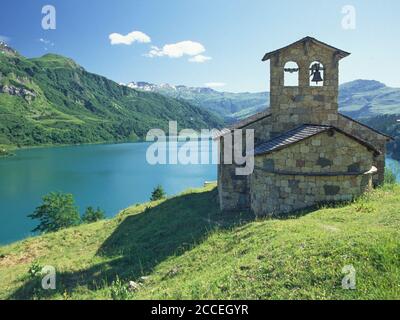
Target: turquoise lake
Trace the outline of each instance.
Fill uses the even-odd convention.
[[[36,226],[36,222],[27,217],[41,202],[41,197],[49,192],[58,191],[73,194],[82,215],[87,206],[99,207],[106,211],[108,217],[114,216],[121,210],[133,204],[148,201],[152,191],[156,185],[161,184],[169,196],[182,192],[189,187],[202,187],[205,181],[212,181],[217,179],[217,166],[212,164],[196,165],[149,165],[146,160],[146,153],[149,143],[127,143],[122,144],[87,145],[64,147],[40,148],[19,150],[14,157],[0,159],[0,244],[6,244],[32,235],[30,231]],[[204,147],[200,152],[209,152]]]
[[[5,158],[0,159],[0,244],[6,244],[32,235],[30,231],[38,224],[27,217],[41,202],[41,197],[49,192],[58,191],[73,194],[81,214],[87,206],[99,207],[106,211],[108,217],[114,216],[121,210],[133,204],[148,201],[153,188],[160,183],[169,195],[174,195],[192,187],[202,187],[205,181],[212,181],[217,179],[217,165],[149,165],[146,160],[146,153],[149,143],[126,143],[122,144],[88,145],[64,147],[42,148],[19,150],[15,157]],[[388,166],[395,166],[398,162],[388,159]],[[200,149],[201,152],[208,152],[212,147]]]

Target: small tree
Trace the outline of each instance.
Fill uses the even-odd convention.
[[[72,194],[64,194],[56,192],[52,192],[42,197],[43,204],[36,208],[35,212],[27,216],[33,219],[38,219],[40,222],[36,228],[31,231],[35,232],[53,232],[65,228],[78,225],[80,222],[80,216],[77,208],[75,205]]]
[[[166,194],[162,186],[161,185],[157,185],[159,186],[155,187],[152,193],[150,200],[153,201],[157,201],[166,198]]]
[[[82,217],[82,221],[86,223],[92,223],[97,221],[102,220],[106,218],[105,212],[99,208],[96,209],[98,210],[94,210],[94,208],[90,206],[91,207],[88,207]]]

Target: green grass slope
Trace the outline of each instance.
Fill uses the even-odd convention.
[[[400,299],[400,185],[384,187],[352,203],[334,208],[323,208],[307,214],[281,219],[255,219],[249,214],[222,214],[218,212],[216,190],[211,187],[190,191],[164,201],[134,206],[123,211],[115,218],[25,240],[0,248],[0,299],[9,299],[235,299]],[[54,266],[57,271],[57,290],[44,291],[40,287],[40,278],[30,277],[27,270],[34,263]],[[345,290],[341,289],[342,268],[347,265],[353,265],[356,271],[356,290]],[[129,281],[138,282],[138,289],[130,292],[127,288]]]
[[[222,120],[209,112],[186,102],[166,97],[156,93],[141,92],[122,86],[101,76],[87,72],[72,60],[55,54],[48,54],[39,58],[27,59],[0,42],[0,145],[11,145],[26,146],[50,144],[68,144],[133,140],[144,138],[149,129],[156,128],[167,130],[169,120],[178,121],[179,128],[190,128],[194,129],[223,127]]]

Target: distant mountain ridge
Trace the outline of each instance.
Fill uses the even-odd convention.
[[[181,127],[197,129],[204,128],[219,128],[268,108],[269,102],[269,92],[247,93],[222,92],[206,87],[194,87],[166,84],[158,85],[146,82],[132,82],[126,85],[120,85],[104,77],[88,72],[71,59],[55,54],[47,54],[39,58],[27,59],[5,43],[0,42],[0,145],[22,145],[69,144],[95,142],[136,140],[143,138],[149,129],[156,128],[167,130],[169,120],[177,120]],[[374,80],[357,80],[340,85],[339,106],[341,112],[354,118],[374,124],[373,118],[379,117],[379,125],[382,130],[397,137],[397,115],[400,115],[400,89],[388,87],[384,84]]]
[[[400,124],[398,120],[400,119],[400,89],[396,88],[391,88],[380,82],[372,80],[356,80],[340,85],[339,91],[339,111],[344,114],[360,121],[370,126],[395,138],[396,139],[388,144],[388,151],[393,158],[400,160]],[[138,90],[156,92],[169,96],[188,101],[191,103],[216,113],[223,117],[227,123],[232,123],[258,112],[267,109],[269,104],[269,92],[257,93],[237,93],[221,92],[208,88],[194,88],[181,85],[177,86],[168,84],[158,85],[145,82],[134,82],[127,85]]]
[[[400,114],[400,88],[391,88],[380,82],[372,80],[356,80],[351,82],[345,83],[340,86],[339,101],[340,111],[348,115],[359,119],[372,117],[382,115],[389,115]]]
[[[196,106],[204,108],[217,114],[223,117],[227,123],[232,122],[238,119],[244,118],[266,108],[269,103],[269,96],[268,92],[251,93],[247,92],[239,93],[224,92],[218,91],[208,87],[191,87],[183,85],[179,85],[163,84],[159,85],[146,82],[129,82],[126,86],[137,90],[141,90],[147,92],[156,92],[177,99],[184,100]]]
[[[267,108],[269,104],[269,92],[249,93],[248,92],[240,93],[221,92],[205,87],[190,87],[182,85],[177,86],[169,84],[164,84],[158,85],[146,82],[130,82],[126,86],[139,90],[156,92],[179,99],[185,100],[191,103],[217,113],[229,122],[235,121],[244,118]],[[396,88],[391,88],[380,82],[372,80],[357,80],[340,85],[339,91],[339,108],[341,112],[349,116],[359,119],[372,117],[381,115],[400,114],[400,89]]]
[[[224,123],[221,118],[200,107],[194,106],[186,101],[176,99],[154,92],[146,92],[122,86],[104,77],[88,72],[71,59],[55,54],[47,54],[39,58],[27,59],[4,43],[0,43],[0,145],[17,145],[24,146],[50,144],[68,144],[102,142],[108,141],[112,142],[143,139],[149,129],[158,128],[168,131],[169,120],[178,121],[180,128],[190,128],[195,129],[223,127]]]

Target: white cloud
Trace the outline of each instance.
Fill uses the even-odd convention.
[[[46,45],[54,46],[54,43],[49,40],[42,38],[40,38],[39,41]]]
[[[188,40],[184,41],[172,44],[166,44],[161,48],[154,46],[151,47],[151,49],[145,56],[152,58],[155,57],[159,57],[166,56],[172,58],[180,58],[184,56],[192,57],[188,61],[193,62],[201,63],[211,59],[212,58],[200,54],[206,51],[205,47],[201,43]]]
[[[49,47],[53,47],[54,45],[55,44],[51,41],[47,39],[43,38],[39,38],[38,41],[42,43],[44,45],[43,49],[47,52]]]
[[[151,46],[151,50],[146,54],[144,55],[151,58],[156,57],[160,57],[164,55],[163,51],[161,50],[163,49],[161,49],[156,46]]]
[[[189,59],[189,62],[199,63],[203,63],[212,59],[211,57],[202,55],[197,55]]]
[[[226,83],[220,82],[208,82],[210,83],[205,83],[206,88],[207,87],[214,88],[218,88],[226,86]]]
[[[144,33],[140,31],[134,31],[132,32],[131,32],[126,35],[122,35],[118,33],[113,33],[109,35],[109,39],[110,39],[112,45],[114,45],[121,44],[130,45],[135,42],[144,43],[149,43],[151,42],[151,38],[147,35]]]
[[[173,44],[168,44],[163,47],[163,52],[168,56],[172,58],[178,58],[183,56],[184,55],[194,56],[204,52],[205,50],[204,46],[200,43],[191,41],[183,41]]]

